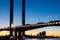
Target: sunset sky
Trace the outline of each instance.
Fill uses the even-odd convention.
[[[26,12],[25,10],[26,16],[26,24],[31,24],[41,22],[47,22],[55,20],[60,20],[60,0],[26,0],[26,4],[25,8]],[[0,28],[4,28],[9,26],[9,20],[10,6],[10,0],[0,0]],[[22,0],[14,0],[14,26],[19,25],[21,25],[22,20],[21,16],[22,18]],[[53,35],[57,36],[55,35],[60,36],[60,31],[59,33],[60,27],[60,26],[50,26],[52,27],[41,28],[33,30],[26,31],[26,34],[31,34],[29,35],[34,34],[36,34],[40,32],[45,31],[47,32],[47,35]]]

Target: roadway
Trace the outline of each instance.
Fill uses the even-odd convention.
[[[22,31],[25,31],[35,29],[44,27],[51,26],[60,26],[60,21],[49,21],[51,22],[43,23],[45,22],[41,23],[33,24],[29,24],[18,26],[16,26],[12,28],[14,32],[14,30],[20,31],[18,30]],[[9,31],[11,29],[8,27],[6,28],[1,28],[0,31],[6,30]]]

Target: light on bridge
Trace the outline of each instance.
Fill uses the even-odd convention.
[[[42,24],[38,24],[35,26],[42,26]]]
[[[46,25],[47,25],[47,23],[43,24]]]
[[[42,25],[44,24],[39,24]]]
[[[58,22],[55,23],[58,24]]]
[[[35,24],[30,25],[33,26],[35,26]]]
[[[52,25],[52,23],[49,24]]]
[[[32,25],[35,26],[35,24]]]
[[[36,27],[38,24],[35,24]]]
[[[21,27],[26,27],[24,25]],[[27,25],[27,27],[28,27],[28,26]]]
[[[49,22],[48,25],[50,24]]]
[[[60,25],[60,22],[59,23]]]
[[[39,26],[40,26],[40,24],[36,24]]]
[[[46,24],[41,24],[44,25]]]
[[[52,23],[55,24],[55,22]]]
[[[11,24],[12,29],[13,28],[13,24]]]

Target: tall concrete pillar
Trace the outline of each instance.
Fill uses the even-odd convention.
[[[21,35],[21,31],[18,31],[18,39],[21,40],[22,36]]]
[[[17,40],[17,30],[15,30],[14,36],[14,40]]]
[[[25,0],[22,0],[22,25],[25,25]],[[25,36],[25,31],[23,31],[23,36]]]
[[[12,37],[13,34],[12,31],[13,19],[13,0],[10,0],[10,36]]]

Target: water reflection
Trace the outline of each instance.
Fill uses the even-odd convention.
[[[41,40],[45,40],[45,38],[40,38],[42,39],[38,39]]]
[[[45,40],[45,38],[40,38],[42,39],[38,38],[27,38],[24,40]]]
[[[22,40],[60,40],[60,38],[25,38],[23,39],[19,39]],[[17,40],[19,40],[18,38]]]

